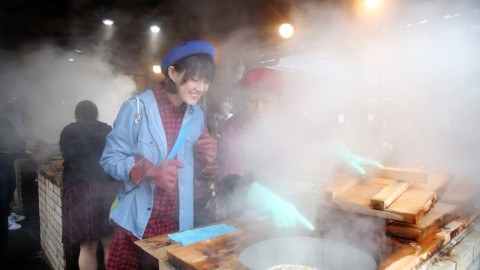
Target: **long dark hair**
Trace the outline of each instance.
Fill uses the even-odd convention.
[[[177,72],[181,72],[186,71],[179,84],[184,84],[190,79],[196,76],[209,82],[213,81],[215,75],[216,69],[214,61],[210,55],[206,54],[198,54],[190,56],[181,59],[172,65]],[[166,74],[165,78],[165,82],[166,88],[168,93],[177,93],[177,90],[175,84],[171,78]]]

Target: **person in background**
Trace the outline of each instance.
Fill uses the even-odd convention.
[[[1,169],[0,171],[0,260],[1,260],[5,257],[8,243],[7,241],[8,237],[8,215],[9,217],[8,203],[6,200],[7,195],[5,186],[7,181]]]
[[[17,214],[10,209],[10,204],[13,198],[16,187],[15,160],[17,158],[25,155],[26,150],[27,134],[23,119],[23,115],[19,103],[14,100],[9,100],[2,109],[0,120],[0,169],[3,175],[3,189],[4,197],[2,197],[3,204],[6,204],[6,210],[9,214],[7,218],[8,226],[8,230],[16,230],[22,228],[21,224],[16,223],[24,220],[25,216]]]
[[[234,109],[237,107],[236,101],[238,100],[239,82],[241,80],[244,70],[244,64],[242,58],[236,52],[225,52],[217,64],[217,70],[215,80],[210,87],[206,97],[207,99],[207,104],[206,117],[207,125],[212,136],[218,138],[225,120],[235,113]]]
[[[300,213],[293,204],[283,199],[261,182],[261,177],[256,169],[261,168],[261,170],[273,165],[272,171],[277,171],[289,166],[289,161],[293,160],[298,163],[301,158],[303,149],[295,149],[300,144],[293,140],[289,140],[286,134],[295,132],[297,123],[287,123],[285,118],[277,115],[285,115],[286,109],[279,110],[283,87],[283,78],[279,73],[272,69],[261,67],[248,70],[242,78],[243,92],[243,110],[233,116],[226,122],[219,140],[219,152],[218,157],[220,168],[219,174],[220,184],[218,195],[219,200],[216,209],[217,220],[239,215],[247,204],[252,208],[269,213],[277,226],[281,228],[291,227],[302,225],[313,231],[314,226]],[[337,141],[333,141],[325,150],[329,151],[333,149],[337,157],[350,167],[360,174],[365,174],[364,166],[382,167],[380,163],[352,154],[344,145]],[[301,134],[306,138],[311,135]],[[238,200],[238,198],[246,198],[246,200]],[[301,122],[299,118],[294,122]],[[250,156],[245,156],[248,151]]]
[[[114,123],[113,129],[107,138],[107,143],[101,159],[101,164],[106,171],[123,184],[122,188],[112,209],[110,216],[116,225],[110,254],[106,269],[140,269],[142,265],[141,253],[134,243],[138,240],[192,228],[194,223],[194,168],[201,169],[216,159],[216,142],[210,135],[204,121],[204,113],[197,103],[207,91],[215,75],[214,47],[206,41],[195,40],[183,43],[170,49],[162,60],[161,69],[166,78],[157,89],[148,90],[127,100],[122,106]]]
[[[232,109],[232,103],[227,100],[225,100],[220,103],[219,107],[219,111],[214,114],[216,122],[216,126],[215,130],[217,130],[217,137],[219,137],[223,128],[224,123],[231,117],[233,116]]]
[[[75,112],[76,121],[65,126],[61,133],[59,144],[64,161],[63,180],[63,244],[70,245],[79,242],[80,250],[78,261],[79,269],[98,269],[97,250],[99,240],[103,248],[104,260],[108,258],[111,240],[113,232],[113,226],[110,222],[108,216],[111,205],[121,185],[105,172],[99,163],[101,155],[105,146],[107,134],[112,130],[111,126],[97,120],[98,114],[97,106],[91,100],[83,100],[76,105]]]

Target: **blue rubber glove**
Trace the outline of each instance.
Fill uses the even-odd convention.
[[[383,168],[383,165],[375,161],[364,158],[365,157],[358,156],[354,154],[341,143],[337,141],[338,142],[334,142],[333,147],[334,152],[337,154],[342,161],[358,173],[362,175],[365,175],[365,171],[364,166],[372,166],[378,168]]]
[[[256,209],[262,211],[269,213],[272,217],[277,227],[282,228],[294,227],[299,224],[303,225],[308,229],[313,231],[314,227],[304,216],[299,213],[294,205],[282,199],[276,194],[260,185],[259,183],[253,182],[249,189],[247,197],[247,202]]]

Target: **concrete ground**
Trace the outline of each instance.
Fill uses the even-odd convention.
[[[39,220],[38,216],[36,217],[28,217],[23,221],[18,223],[22,225],[21,229],[10,231],[8,233],[8,245],[6,257],[4,259],[1,264],[1,269],[21,269],[50,270],[50,267],[44,258],[43,254],[42,254],[40,245]]]

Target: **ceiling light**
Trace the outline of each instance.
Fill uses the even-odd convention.
[[[161,66],[159,65],[153,65],[152,69],[154,73],[161,73]]]
[[[104,25],[110,26],[114,24],[114,21],[111,19],[103,19],[103,21],[102,21]]]
[[[279,27],[279,33],[282,38],[288,38],[292,37],[294,32],[294,28],[291,24],[285,23]]]
[[[370,9],[374,9],[378,8],[379,4],[380,4],[380,0],[365,0],[365,6]]]
[[[156,33],[160,32],[160,27],[156,25],[152,25],[150,28],[150,30],[152,33]]]

